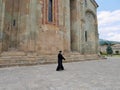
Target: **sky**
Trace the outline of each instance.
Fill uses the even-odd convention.
[[[114,41],[120,41],[120,0],[96,0],[96,2],[97,2],[99,6],[97,10],[98,24],[99,38],[102,39]]]

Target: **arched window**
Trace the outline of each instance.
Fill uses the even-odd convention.
[[[87,0],[85,0],[85,7],[87,7]]]
[[[85,31],[85,40],[87,43],[87,31]]]
[[[53,21],[53,16],[52,18],[53,13],[52,10],[53,12],[52,8],[53,6],[52,2],[53,4],[53,0],[49,0],[48,11],[48,21],[51,22]]]
[[[43,0],[43,24],[51,24],[58,25],[58,0]]]

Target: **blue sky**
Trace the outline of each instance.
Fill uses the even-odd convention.
[[[120,41],[120,0],[96,0],[96,2],[97,2],[99,6],[97,10],[98,18],[98,24],[99,38],[102,39],[110,40],[115,41]]]

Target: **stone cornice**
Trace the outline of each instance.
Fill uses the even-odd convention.
[[[90,0],[96,8],[100,6],[95,2],[97,1],[94,0]]]

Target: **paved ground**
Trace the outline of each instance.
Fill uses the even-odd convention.
[[[64,63],[65,70],[59,72],[55,71],[57,65],[56,64],[44,65],[31,66],[15,67],[4,68],[0,68],[0,90],[120,90],[120,58],[109,58],[105,60],[98,60],[100,61],[95,60],[91,61],[75,62],[69,63]]]

